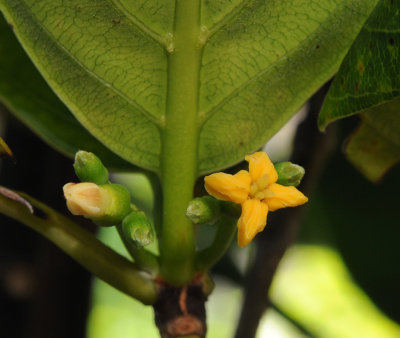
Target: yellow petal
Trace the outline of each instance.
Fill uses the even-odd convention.
[[[273,193],[273,197],[268,197],[264,200],[268,205],[270,211],[274,211],[281,208],[298,206],[303,204],[307,202],[308,198],[296,188],[292,186],[285,186],[278,184],[273,184],[268,187],[269,191]]]
[[[275,169],[273,164],[266,153],[262,152],[257,152],[253,154],[246,156],[245,159],[249,164],[249,171],[253,182],[257,181],[260,178],[265,175],[268,175],[269,180],[269,184],[275,183],[278,179],[278,175]]]
[[[251,184],[251,177],[248,171],[244,170],[240,170],[239,172],[234,175],[234,177],[241,181],[243,184],[244,185],[250,186]]]
[[[246,178],[245,174],[239,172],[238,174],[234,175],[223,173],[216,173],[205,177],[205,187],[208,193],[218,199],[230,201],[237,203],[243,203],[247,198],[249,194],[250,190],[250,177]]]
[[[250,199],[245,201],[242,205],[242,212],[241,216],[238,221],[238,245],[241,247],[248,245],[258,232],[262,231],[265,227],[267,219],[268,207],[266,203],[264,203],[257,199]]]

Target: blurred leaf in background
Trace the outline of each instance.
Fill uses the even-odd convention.
[[[400,229],[398,219],[398,190],[400,186],[400,166],[395,167],[383,180],[379,185],[372,184],[364,178],[345,161],[341,153],[338,151],[328,164],[312,200],[306,220],[302,239],[307,242],[313,239],[321,238],[338,249],[354,279],[376,304],[381,309],[396,321],[400,322],[400,310],[397,303],[400,298],[400,272],[398,263],[400,255],[400,249],[398,242],[400,235]]]
[[[361,112],[362,124],[349,141],[346,150],[349,160],[368,178],[373,181],[379,180],[385,172],[400,160],[400,102],[398,98],[400,94],[400,0],[380,0],[356,39],[345,58],[330,88],[319,116],[319,126],[323,129],[331,122]]]

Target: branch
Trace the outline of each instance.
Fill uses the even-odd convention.
[[[67,218],[40,202],[27,195],[20,194],[34,206],[35,212],[32,214],[26,206],[17,201],[8,198],[0,193],[0,213],[4,214],[27,225],[47,238],[54,243],[69,255],[94,274],[116,288],[145,304],[153,304],[156,300],[157,296],[155,284],[150,275],[138,269],[135,265],[106,246],[102,243],[92,234],[74,223]]]

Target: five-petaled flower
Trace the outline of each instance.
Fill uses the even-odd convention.
[[[249,171],[242,170],[234,175],[223,173],[215,173],[205,177],[205,187],[208,193],[218,199],[237,203],[242,205],[242,212],[237,224],[238,230],[238,245],[243,247],[250,243],[256,234],[264,229],[266,224],[268,211],[274,211],[281,208],[301,205],[307,202],[309,199],[293,186],[284,186],[276,183],[278,176],[273,164],[265,152],[257,152],[253,154],[245,157],[245,159],[249,164]]]

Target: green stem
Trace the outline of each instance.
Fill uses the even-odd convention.
[[[198,101],[200,62],[202,46],[200,42],[200,0],[176,0],[174,36],[174,50],[169,54],[168,63],[168,85],[165,127],[163,131],[163,146],[161,160],[161,175],[163,191],[163,221],[160,242],[161,274],[166,281],[174,285],[183,285],[192,279],[194,272],[194,260],[195,246],[193,225],[185,216],[186,209],[193,195],[193,189],[197,172],[198,114]]]
[[[162,218],[162,191],[160,179],[158,175],[154,173],[150,173],[147,177],[150,183],[153,193],[153,213],[152,211],[154,225],[157,235],[159,234],[161,230]]]
[[[146,304],[152,304],[156,301],[157,295],[155,283],[150,275],[140,270],[133,264],[103,244],[92,234],[50,208],[28,196],[23,195],[37,210],[40,214],[31,214],[26,206],[16,201],[10,199],[0,194],[0,213],[4,214],[27,225],[49,239],[69,255],[97,276],[114,287]]]
[[[214,240],[212,244],[207,248],[199,252],[198,253],[196,259],[196,269],[200,271],[206,271],[210,269],[213,265],[217,263],[226,252],[229,248],[233,238],[236,232],[236,228],[237,218],[222,214],[216,224],[214,225],[218,227]]]
[[[159,273],[159,268],[158,257],[148,251],[144,248],[138,248],[131,245],[129,243],[125,238],[122,231],[122,225],[120,224],[116,226],[120,237],[129,253],[134,260],[138,267],[150,273],[154,276],[157,276]]]

